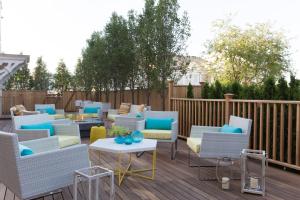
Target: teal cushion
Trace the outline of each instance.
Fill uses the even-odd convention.
[[[136,118],[142,118],[143,116],[141,112],[137,112],[136,114]]]
[[[56,113],[55,109],[51,107],[47,107],[45,108],[37,109],[37,111],[40,111],[42,113],[46,113],[50,115],[55,115]]]
[[[50,132],[50,136],[53,136],[55,132],[54,131],[54,127],[50,122],[46,122],[46,123],[35,124],[21,125],[21,129],[48,129]]]
[[[242,133],[242,129],[237,127],[230,126],[226,124],[221,128],[220,132],[227,133],[236,134],[240,134]]]
[[[171,130],[173,119],[171,118],[147,118],[146,121],[146,129],[165,130]]]
[[[84,113],[89,114],[98,113],[98,110],[100,110],[100,107],[85,107],[84,109]]]
[[[19,151],[21,156],[25,156],[34,154],[34,152],[28,147],[24,145],[20,144],[19,145]]]

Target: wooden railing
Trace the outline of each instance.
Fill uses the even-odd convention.
[[[295,169],[300,170],[300,101],[282,101],[260,100],[240,100],[232,99],[232,95],[225,95],[225,99],[199,99],[169,98],[170,110],[179,111],[179,137],[184,138],[189,137],[190,129],[192,125],[212,126],[221,126],[228,122],[230,115],[240,116],[241,117],[253,119],[252,130],[249,143],[250,148],[255,149],[266,150],[270,159],[269,161],[282,166]]]

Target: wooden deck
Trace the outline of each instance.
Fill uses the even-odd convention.
[[[300,174],[287,172],[270,166],[267,170],[266,186],[267,192],[264,198],[260,196],[240,193],[240,181],[236,180],[231,182],[231,190],[227,191],[222,190],[219,183],[215,181],[199,181],[197,178],[197,169],[188,167],[187,162],[188,149],[184,141],[180,140],[178,148],[179,150],[175,161],[170,160],[170,149],[168,144],[159,144],[158,148],[157,167],[157,173],[154,181],[146,180],[136,177],[127,177],[119,188],[116,183],[116,199],[132,200],[145,199],[168,199],[177,200],[186,199],[190,200],[203,199],[220,199],[224,200],[228,199],[268,199],[272,200],[293,199],[300,199]],[[62,188],[62,192],[44,197],[47,200],[72,200],[72,187]],[[0,200],[14,200],[18,198],[0,182]],[[104,154],[100,162],[101,166],[112,167],[117,159],[114,154]],[[144,166],[151,165],[151,155],[146,153],[140,158],[134,158],[134,164],[137,166]],[[11,131],[11,120],[0,120],[0,130],[7,131]],[[94,152],[90,152],[90,157],[93,163],[99,164],[98,154]],[[85,199],[84,196],[86,194],[84,184],[79,191],[81,199]],[[104,196],[108,195],[108,185],[106,182],[102,184],[105,191]],[[209,170],[204,170],[203,175],[208,176],[213,175],[213,171],[210,175]],[[88,139],[82,142],[88,142]]]

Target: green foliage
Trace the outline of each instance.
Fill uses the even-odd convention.
[[[249,25],[244,29],[231,24],[230,21],[226,21],[219,21],[215,24],[216,32],[216,37],[208,43],[207,50],[208,58],[209,62],[208,69],[214,77],[224,83],[229,83],[235,81],[245,84],[256,83],[261,83],[269,76],[274,77],[276,81],[281,77],[284,72],[289,71],[289,48],[287,40],[283,33],[279,31],[274,31],[269,24],[261,24]]]
[[[214,98],[216,99],[220,99],[224,98],[223,93],[223,89],[221,84],[218,80],[214,82]]]
[[[287,90],[289,90],[287,82],[284,78],[285,77],[281,77],[278,81],[278,86],[277,84],[278,90],[278,95],[277,99],[282,100],[288,100],[289,96],[289,91]]]
[[[6,87],[5,85],[6,90],[31,90],[33,86],[33,79],[30,73],[30,71],[27,64],[21,68],[6,82]]]
[[[193,89],[193,87],[191,83],[190,82],[187,88],[187,98],[194,98]]]
[[[48,90],[50,86],[51,82],[50,81],[51,75],[47,70],[46,65],[43,60],[42,57],[40,57],[37,59],[36,66],[34,69],[33,76],[33,88],[36,90]]]
[[[233,93],[235,99],[254,99],[277,100],[300,100],[300,80],[296,79],[295,76],[291,75],[289,85],[286,80],[282,76],[276,83],[273,77],[269,77],[260,85],[256,84],[248,85],[243,85],[237,82],[226,84],[220,84],[220,85],[216,82],[212,84],[205,83],[202,92],[202,98],[211,99],[224,98],[224,94],[229,93]],[[216,92],[218,87],[222,88],[222,92],[219,94]]]
[[[130,134],[131,132],[128,128],[120,126],[112,126],[112,127],[109,132],[109,135],[112,136],[124,136]]]
[[[67,91],[71,86],[71,75],[66,66],[63,60],[62,60],[58,63],[58,67],[56,69],[56,73],[54,75],[54,81],[53,85],[54,89],[55,89],[60,93],[64,92],[62,91]]]
[[[276,88],[275,81],[273,77],[268,77],[264,82],[263,86],[263,90],[264,98],[269,99],[267,100],[276,99],[277,94],[276,92]]]

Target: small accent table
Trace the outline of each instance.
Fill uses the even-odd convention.
[[[92,182],[94,179],[96,183],[96,187],[94,192],[93,192],[95,195],[95,199],[98,200],[99,198],[99,184],[100,178],[108,176],[109,177],[110,177],[111,184],[110,191],[110,200],[114,200],[114,172],[108,169],[100,167],[101,166],[92,166],[94,167],[85,168],[78,170],[75,171],[74,176],[74,200],[77,200],[77,195],[78,183],[83,180],[87,180],[88,182],[88,200],[92,200]]]
[[[137,176],[146,179],[154,180],[156,167],[156,151],[157,141],[152,139],[144,139],[142,142],[138,143],[134,143],[130,145],[120,144],[115,143],[114,138],[106,138],[104,139],[100,139],[90,145],[89,148],[93,150],[102,151],[106,152],[117,153],[118,155],[117,167],[116,167],[115,171],[118,176],[118,183],[120,186],[126,175],[128,175]],[[136,154],[138,152],[143,152],[145,151],[152,151],[152,168],[146,169],[131,169],[132,159],[132,154]],[[122,156],[128,153],[129,155],[129,160],[127,165],[126,166],[122,166]],[[152,171],[152,172],[151,176],[147,176],[140,173],[147,171]]]

